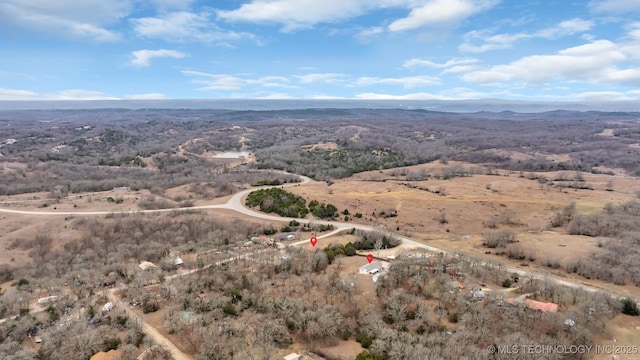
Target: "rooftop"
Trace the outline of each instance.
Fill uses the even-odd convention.
[[[374,270],[378,270],[382,268],[382,266],[381,262],[376,261],[369,264],[364,265],[360,267],[360,271],[366,271],[368,272]]]
[[[121,354],[119,351],[112,349],[111,351],[105,352],[101,351],[93,355],[90,359],[91,360],[121,360]]]
[[[527,299],[523,301],[524,306],[530,309],[545,312],[558,312],[558,304],[552,303],[541,302],[535,300]],[[505,301],[511,304],[515,304],[515,301],[512,299],[508,299]]]

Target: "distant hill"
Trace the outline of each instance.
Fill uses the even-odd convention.
[[[484,111],[491,112],[497,112],[510,111],[520,113],[534,113],[558,110],[589,111],[640,111],[640,103],[630,101],[606,102],[531,102],[493,99],[477,100],[306,100],[257,100],[205,99],[197,100],[106,100],[84,101],[0,101],[0,110],[67,109],[104,109],[108,108],[139,109],[216,109],[239,110],[269,110],[318,109],[326,108],[339,109],[359,108],[378,109],[420,109],[434,111],[468,113]]]

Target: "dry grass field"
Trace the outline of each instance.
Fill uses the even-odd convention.
[[[568,261],[591,253],[598,248],[599,238],[567,234],[563,228],[549,228],[552,217],[570,203],[575,202],[577,212],[584,214],[601,213],[606,203],[617,205],[636,198],[636,193],[640,188],[640,182],[635,178],[623,175],[581,174],[582,184],[593,189],[559,188],[528,179],[534,175],[542,175],[549,179],[573,179],[576,173],[572,171],[549,172],[537,174],[499,171],[499,175],[487,175],[479,174],[445,180],[431,179],[424,181],[406,181],[398,174],[424,171],[429,174],[439,174],[444,168],[455,166],[473,168],[470,164],[451,162],[447,165],[436,162],[429,164],[358,174],[346,179],[337,180],[332,184],[317,182],[307,186],[290,188],[291,192],[304,197],[334,204],[340,212],[346,208],[351,215],[349,221],[378,226],[421,241],[432,246],[490,260],[496,260],[515,266],[526,265],[527,269],[550,272],[563,277],[573,276],[577,282],[585,282],[598,287],[613,288],[618,292],[640,295],[640,291],[634,286],[620,286],[589,280],[567,273],[562,269],[553,270],[543,265],[545,261],[555,261],[563,265]],[[484,234],[501,230],[515,232],[519,247],[536,261],[518,261],[495,255],[493,250],[482,246]],[[381,212],[387,214],[395,210],[398,216],[386,217]],[[356,213],[362,213],[362,218],[356,219],[352,216]],[[555,184],[571,182],[555,180]],[[492,222],[496,224],[495,229],[489,226]]]

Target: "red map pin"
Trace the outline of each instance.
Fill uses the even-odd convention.
[[[312,247],[316,247],[315,246],[317,243],[317,238],[314,236],[313,235],[310,239],[310,240]]]
[[[373,259],[374,261],[374,256],[372,254],[368,254],[367,253],[366,258],[368,262],[368,263],[372,263]]]

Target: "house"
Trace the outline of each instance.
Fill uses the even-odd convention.
[[[286,233],[280,234],[275,237],[277,241],[282,241],[287,240],[291,241],[296,239],[296,237],[295,233],[294,233],[288,232],[290,233]]]
[[[113,349],[106,352],[101,351],[93,355],[90,359],[91,360],[121,360],[122,358],[122,354],[118,351],[114,349]]]
[[[37,302],[39,303],[37,304],[43,305],[48,303],[57,301],[58,300],[58,296],[46,296],[48,297],[39,298]]]
[[[130,189],[129,187],[115,187],[117,188],[113,188],[113,192],[118,193],[127,193],[131,190]]]
[[[151,262],[147,261],[141,261],[139,265],[140,268],[144,271],[151,270],[156,268],[156,265]]]
[[[292,353],[283,357],[284,360],[301,360],[302,358],[302,354]]]
[[[526,307],[534,310],[545,312],[557,312],[558,310],[558,304],[552,303],[547,303],[528,299],[524,301],[524,303]]]
[[[359,268],[359,273],[362,274],[375,274],[381,271],[382,269],[382,263],[378,261],[376,261],[369,264],[364,265]]]
[[[484,299],[486,295],[484,291],[481,289],[477,289],[472,291],[472,295],[473,299],[479,300]]]
[[[548,303],[527,299],[522,302],[524,306],[530,309],[543,312],[558,312],[558,304],[552,303]],[[513,304],[517,303],[512,299],[505,299],[507,303]]]

